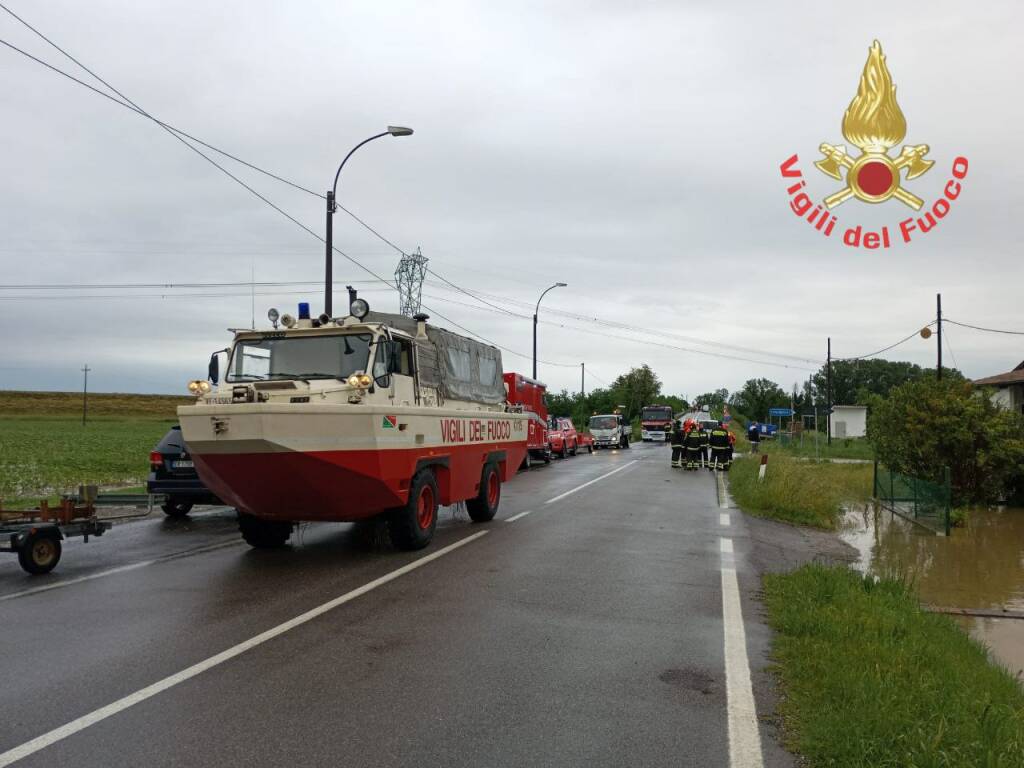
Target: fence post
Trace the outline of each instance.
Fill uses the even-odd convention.
[[[950,518],[951,514],[951,476],[950,469],[947,465],[944,469],[945,493],[945,535],[949,537],[951,530]]]

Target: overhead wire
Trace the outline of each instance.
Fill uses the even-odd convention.
[[[186,140],[186,138],[269,177],[320,198],[324,196],[274,173],[261,168],[156,118],[60,46],[15,13],[1,2],[0,7],[63,55],[123,99],[119,100],[45,61],[0,38],[0,43],[97,94],[156,123],[171,135],[259,199],[298,226],[323,241],[318,235]],[[427,271],[456,290],[502,313],[510,315],[514,313],[457,284],[428,267]],[[685,337],[691,343],[708,344],[771,356],[798,360],[804,362],[818,362],[806,358],[745,348]],[[342,210],[370,232],[401,254],[406,256],[406,252],[346,207],[339,205]],[[677,335],[594,318],[587,318],[577,315],[576,319],[594,321],[611,327],[669,337]],[[334,251],[379,279],[385,280],[336,247]],[[698,350],[688,350],[701,354],[717,354]],[[390,282],[384,281],[396,289]]]
[[[187,147],[270,207],[321,242],[326,242],[320,236],[192,144],[190,140],[261,173],[291,186],[318,197],[322,195],[230,154],[154,117],[76,58],[0,2],[1,8],[74,63],[124,100],[119,100],[45,61],[0,38],[0,43],[30,59],[119,105],[151,120]],[[798,367],[779,363],[772,363],[726,354],[688,348],[619,336],[612,336],[618,339],[665,347],[693,353],[789,368]],[[510,310],[492,303],[428,268],[428,272],[460,292],[493,309],[515,316]],[[509,349],[479,335],[429,307],[423,306],[442,319],[469,334],[512,354],[529,359],[532,357]],[[397,291],[397,286],[336,247],[332,247],[334,251],[381,282]],[[346,213],[385,243],[404,255],[404,251],[348,209],[340,206]],[[592,318],[594,322],[631,331],[658,335],[658,331]],[[741,350],[811,362],[817,362],[805,358],[742,348]],[[547,365],[575,368],[575,364],[542,361]],[[702,340],[691,340],[697,343],[713,344]],[[576,319],[587,320],[582,316],[576,315]]]
[[[920,334],[921,329],[919,329],[900,340],[879,350],[863,355],[842,358],[832,357],[832,363],[839,362],[855,361],[870,358],[899,346],[914,337]],[[928,323],[923,327],[929,327],[935,325],[937,321],[934,320]]]
[[[2,39],[0,43],[57,73],[62,75],[106,98],[157,123],[171,135],[270,207],[324,244],[326,240],[285,211],[186,140],[186,134],[157,119],[141,108],[74,57],[0,3],[0,7],[22,23],[76,64],[125,100],[121,101]],[[528,359],[532,357],[500,345],[476,333],[429,307],[424,307],[448,323],[477,338],[514,355]],[[333,251],[396,291],[397,287],[393,282],[382,277],[332,244]],[[240,160],[243,164],[318,197],[323,196]],[[572,367],[576,365],[544,361],[546,365]],[[212,147],[210,148],[234,159],[238,159]],[[208,146],[205,142],[193,139],[204,146]]]
[[[308,194],[325,199],[325,195],[320,194],[286,178],[253,164],[202,140],[174,126],[160,120],[141,108],[133,101],[72,55],[1,2],[0,8],[26,27],[67,58],[123,99],[123,102],[117,99],[57,67],[0,38],[0,43],[24,56],[125,108],[151,120],[166,130],[186,138],[258,172]]]
[[[1024,331],[1017,331],[1001,329],[988,328],[966,323],[956,321],[944,317],[943,322],[979,331],[1011,335],[1024,335]]]

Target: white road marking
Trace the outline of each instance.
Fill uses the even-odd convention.
[[[507,519],[506,522],[510,523],[515,521],[527,515],[531,514],[532,510],[528,510],[517,514]]]
[[[730,515],[727,513],[720,513],[719,519],[720,525],[725,526],[730,526]]]
[[[637,463],[640,460],[632,460],[626,464],[617,468],[594,479],[580,485],[568,491],[546,501],[545,504],[551,504],[577,492],[578,491],[623,470],[624,470]]]
[[[724,652],[726,672],[727,708],[730,763],[731,768],[762,768],[763,762],[756,710],[753,695],[738,582],[733,557],[733,543],[731,539],[720,538],[720,547],[722,555],[721,574],[724,638]]]
[[[725,509],[730,508],[728,492],[726,486],[724,475],[718,472],[716,479],[717,480],[719,504],[720,508]]]
[[[328,612],[451,552],[487,534],[486,530],[469,536],[393,571],[215,655],[105,706],[0,754],[0,768],[4,768],[84,729],[167,690]]]
[[[161,563],[232,546],[238,546],[244,542],[238,539],[174,553],[160,557],[116,567],[95,573],[72,578],[6,595],[0,595],[0,602],[56,589],[142,568]]]

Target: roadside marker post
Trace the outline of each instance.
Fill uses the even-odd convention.
[[[758,481],[762,482],[765,480],[768,461],[768,454],[766,453],[761,455],[760,466],[758,472]]]

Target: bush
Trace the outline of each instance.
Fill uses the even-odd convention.
[[[998,408],[985,393],[974,388],[970,382],[960,380],[925,378],[895,387],[886,398],[875,399],[868,421],[868,436],[875,447],[877,458],[892,470],[935,482],[943,482],[943,467],[950,467],[954,503],[991,502],[1004,499],[1020,487],[1024,464],[1024,419],[1018,414]]]

